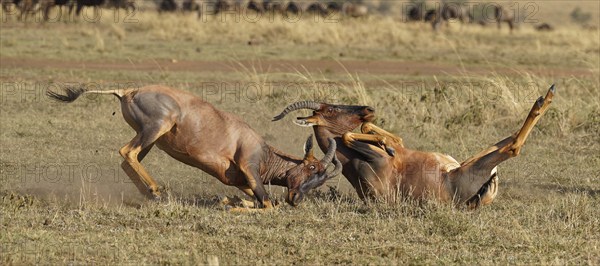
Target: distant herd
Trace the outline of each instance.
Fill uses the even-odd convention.
[[[410,5],[405,9],[406,17],[408,21],[422,21],[430,23],[434,30],[438,30],[442,25],[446,24],[450,21],[458,21],[462,23],[469,23],[478,24],[484,26],[491,22],[496,23],[499,30],[502,24],[507,24],[511,33],[515,29],[518,19],[515,15],[515,12],[495,3],[491,3],[483,5],[482,12],[477,18],[473,8],[468,8],[464,5],[443,1],[437,7],[427,8],[424,2],[418,4]],[[542,23],[534,26],[537,31],[551,31],[555,28],[547,23]],[[489,13],[485,11],[491,11]]]
[[[334,14],[341,14],[352,17],[362,17],[367,15],[369,10],[367,6],[362,4],[347,2],[330,2],[326,4],[321,2],[292,1],[254,0],[245,1],[225,0],[218,0],[213,2],[212,8],[210,4],[205,5],[207,9],[212,9],[204,11],[207,14],[218,14],[224,12],[240,12],[251,11],[259,13],[267,13],[280,14],[286,16],[293,15],[295,16],[302,13],[306,13],[315,14],[324,17]],[[188,11],[200,11],[202,5],[198,4],[193,0],[184,0],[181,10]],[[161,6],[176,7],[175,0],[161,0]],[[173,12],[177,8],[168,10]],[[158,10],[164,10],[162,7]]]
[[[337,18],[342,17],[358,18],[365,17],[374,12],[373,8],[361,1],[338,1],[332,0],[328,2],[309,1],[269,0],[154,0],[158,13],[179,12],[196,12],[199,17],[207,15],[251,13],[279,15],[289,18],[297,19],[303,14],[308,14],[325,18]],[[514,12],[500,5],[492,3],[486,6],[484,14],[475,17],[474,10],[458,3],[442,1],[433,7],[427,6],[424,1],[404,4],[402,10],[403,20],[411,22],[424,22],[429,23],[435,31],[452,21],[485,25],[495,22],[499,29],[502,24],[506,24],[512,33],[518,19]],[[79,16],[84,7],[123,9],[131,14],[139,8],[135,0],[0,0],[4,14],[13,14],[20,20],[24,21],[30,16],[41,13],[44,21],[48,21],[57,17],[50,18],[50,12],[57,7],[62,16],[63,8],[68,9],[69,18],[75,10],[75,15]],[[554,29],[550,24],[544,23],[535,26],[535,29],[541,31],[550,31]]]
[[[351,17],[365,17],[369,12],[367,5],[357,3],[336,1],[327,3],[299,1],[248,0],[215,0],[211,1],[199,0],[185,0],[181,1],[171,0],[155,0],[158,12],[197,12],[199,16],[204,14],[209,15],[214,15],[225,12],[246,12],[250,11],[260,13],[272,12],[286,16],[304,13],[316,14],[324,17],[336,14],[340,14]],[[41,11],[46,22],[49,18],[49,14],[54,7],[60,8],[61,13],[63,8],[68,8],[68,14],[71,15],[74,9],[76,16],[79,16],[83,7],[88,7],[101,8],[99,7],[122,9],[133,12],[137,6],[135,0],[0,0],[3,13],[18,13],[18,20],[26,20],[28,16],[31,16]]]

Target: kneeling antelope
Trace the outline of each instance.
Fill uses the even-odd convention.
[[[466,204],[471,209],[491,203],[497,195],[498,187],[497,165],[506,160],[518,155],[526,139],[537,122],[549,107],[555,92],[554,84],[548,91],[545,97],[540,97],[533,106],[521,129],[510,136],[461,163],[449,156],[441,153],[416,151],[404,147],[402,139],[370,123],[374,116],[374,109],[367,106],[355,106],[333,105],[308,101],[294,103],[285,108],[274,120],[281,119],[290,112],[301,109],[309,109],[314,111],[311,117],[298,117],[295,123],[302,126],[312,126],[321,149],[326,150],[330,147],[329,138],[334,138],[338,142],[337,155],[343,165],[343,173],[354,187],[361,198],[389,200],[394,199],[397,193],[419,200],[431,198],[444,202],[453,202],[458,205]],[[361,124],[361,133],[350,132]]]
[[[221,111],[191,93],[162,86],[148,86],[142,88],[104,91],[77,89],[66,89],[65,94],[47,91],[49,97],[64,102],[72,102],[83,94],[111,94],[119,98],[124,119],[137,133],[133,139],[118,151],[124,160],[121,166],[142,193],[150,198],[160,197],[159,186],[140,163],[155,144],[172,157],[186,164],[196,167],[217,178],[226,185],[235,186],[258,201],[258,208],[273,208],[272,204],[263,185],[268,183],[289,188],[286,200],[290,205],[295,206],[301,202],[306,192],[321,185],[328,179],[338,174],[341,170],[341,165],[335,157],[336,143],[330,139],[329,147],[323,159],[319,160],[314,157],[312,151],[312,136],[306,141],[304,158],[299,158],[283,153],[267,144],[261,136],[235,115]],[[328,174],[326,170],[332,160],[336,168]]]

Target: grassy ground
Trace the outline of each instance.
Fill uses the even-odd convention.
[[[297,23],[223,23],[216,21],[198,22],[194,16],[160,15],[140,12],[138,24],[113,23],[105,17],[99,24],[77,22],[45,24],[10,21],[0,24],[0,62],[23,60],[19,68],[0,64],[2,87],[0,111],[0,264],[111,263],[293,264],[314,264],[447,264],[600,264],[600,89],[600,34],[567,22],[548,34],[536,32],[527,24],[513,34],[471,25],[461,28],[457,23],[437,34],[426,25],[407,24],[386,16],[328,24],[302,20]],[[200,171],[173,160],[155,148],[143,163],[154,177],[169,188],[170,197],[163,202],[145,201],[120,169],[117,150],[135,135],[121,117],[117,100],[110,97],[85,97],[68,106],[45,99],[44,89],[71,83],[105,88],[157,83],[166,84],[195,92],[222,109],[240,115],[271,144],[298,156],[309,130],[292,125],[289,119],[275,123],[269,119],[295,100],[316,99],[338,103],[362,103],[377,107],[378,124],[403,137],[409,148],[448,153],[460,161],[518,130],[534,100],[555,82],[559,91],[552,106],[528,139],[521,156],[499,166],[500,193],[493,205],[471,212],[433,203],[365,204],[359,201],[342,175],[330,181],[299,208],[281,206],[271,213],[237,214],[227,212],[217,202],[219,196],[242,195]],[[349,72],[308,67],[285,70],[273,68],[274,61],[302,59],[314,66],[329,60],[375,67],[380,62],[418,62],[428,72]],[[229,68],[196,68],[192,71],[163,69],[158,62],[154,70],[123,69],[124,64],[146,64],[155,60],[225,63]],[[573,7],[554,3],[540,6],[540,13],[566,18]],[[486,71],[449,75],[444,69],[480,68]],[[86,64],[114,64],[115,68],[85,68]],[[281,201],[282,188],[270,187],[270,192]],[[29,65],[28,60],[47,61],[49,66]],[[595,6],[589,2],[580,2],[581,6]]]

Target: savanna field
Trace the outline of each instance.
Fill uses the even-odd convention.
[[[91,20],[92,8],[83,9],[84,16],[44,22],[39,12],[21,21],[13,9],[0,15],[0,265],[46,264],[322,264],[571,264],[600,265],[600,4],[596,1],[516,1],[496,3],[521,11],[517,27],[510,33],[505,23],[500,30],[492,20],[485,25],[454,20],[434,31],[428,22],[408,22],[404,1],[362,1],[370,9],[367,17],[336,16],[326,19],[309,14],[293,21],[278,15],[249,18],[234,14],[198,16],[196,12],[157,12],[155,2],[137,0],[135,12],[104,8]],[[121,169],[119,149],[136,134],[123,119],[118,100],[113,96],[87,95],[69,105],[46,98],[46,90],[73,86],[91,89],[111,89],[137,87],[159,83],[192,92],[220,109],[240,116],[272,146],[301,158],[303,144],[313,129],[293,125],[293,117],[310,115],[308,111],[297,112],[276,123],[270,120],[289,104],[304,99],[331,103],[370,105],[376,109],[376,124],[404,139],[405,146],[418,150],[442,152],[462,161],[519,130],[536,99],[555,83],[558,90],[551,106],[529,136],[520,155],[499,165],[499,193],[493,204],[472,211],[435,202],[362,202],[342,174],[310,193],[301,205],[293,208],[284,202],[284,187],[266,186],[270,195],[280,203],[273,211],[234,213],[220,203],[224,197],[248,198],[235,187],[228,187],[210,175],[175,160],[155,147],[141,163],[167,191],[161,201],[146,200]],[[551,31],[535,30],[542,22],[553,26]]]

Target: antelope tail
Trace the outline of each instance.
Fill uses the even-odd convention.
[[[122,89],[110,90],[87,90],[83,88],[76,88],[70,87],[72,88],[65,88],[63,94],[49,90],[47,90],[46,95],[51,98],[58,101],[63,102],[70,103],[74,101],[82,95],[87,93],[96,94],[110,94],[114,95],[120,99],[126,94],[126,90]]]

